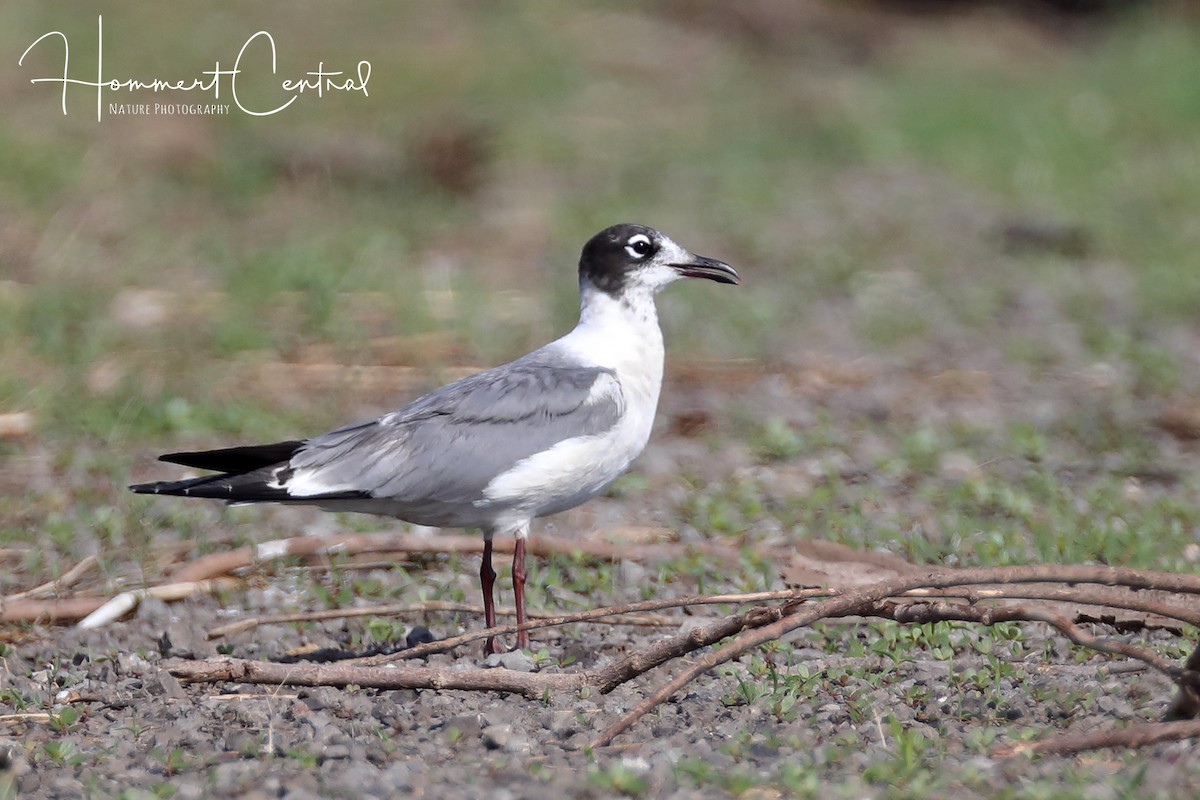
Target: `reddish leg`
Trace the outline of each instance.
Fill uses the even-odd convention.
[[[485,615],[485,624],[488,629],[496,626],[496,620],[494,596],[494,585],[496,574],[492,565],[492,555],[493,545],[492,540],[489,536],[485,541],[480,571],[480,577],[483,596]],[[485,656],[500,652],[500,648],[494,638],[489,636],[485,642],[484,651]]]
[[[526,576],[525,562],[526,540],[525,536],[518,536],[515,541],[512,571],[516,616],[518,625],[524,625],[526,621],[526,614],[524,600],[524,592]],[[529,647],[529,636],[528,631],[522,630],[517,633],[517,649],[524,649]]]

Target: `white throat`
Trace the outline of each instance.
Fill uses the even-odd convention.
[[[581,360],[616,371],[619,379],[624,380],[626,374],[631,378],[651,381],[655,384],[654,396],[657,401],[657,388],[662,376],[664,351],[654,298],[654,291],[648,287],[637,287],[616,298],[583,282],[580,288],[580,319],[575,329],[559,340],[559,344]]]

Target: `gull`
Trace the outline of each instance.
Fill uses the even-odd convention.
[[[222,499],[230,504],[277,503],[314,505],[324,510],[382,515],[425,526],[480,529],[485,540],[480,575],[487,628],[495,627],[493,540],[497,534],[515,536],[512,577],[518,626],[525,625],[525,550],[532,520],[573,508],[605,491],[641,452],[649,439],[662,384],[664,349],[655,303],[656,293],[680,278],[703,278],[726,284],[740,284],[739,274],[728,264],[687,251],[659,231],[639,224],[618,224],[596,234],[583,247],[578,265],[580,312],[578,324],[564,336],[512,362],[458,380],[417,399],[397,411],[304,440],[161,455],[160,461],[219,472],[210,476],[129,486],[136,493]],[[518,631],[517,648],[528,648],[528,631]],[[495,638],[487,638],[485,653],[500,652]]]

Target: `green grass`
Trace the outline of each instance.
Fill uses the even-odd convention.
[[[144,388],[142,371],[166,364],[171,383],[186,378],[169,348],[182,340],[193,358],[230,358],[245,350],[285,351],[299,341],[352,340],[365,332],[337,308],[340,292],[379,291],[391,308],[389,331],[420,332],[449,324],[459,326],[490,361],[570,325],[573,255],[587,233],[618,218],[646,219],[744,266],[749,281],[734,298],[695,286],[663,298],[675,351],[724,356],[779,356],[818,306],[850,297],[855,332],[864,348],[918,347],[964,328],[983,338],[996,334],[1005,298],[1031,278],[1042,282],[1097,356],[1124,360],[1168,387],[1180,381],[1180,355],[1156,340],[1166,325],[1193,319],[1200,304],[1200,267],[1191,216],[1198,177],[1189,143],[1200,130],[1200,112],[1187,79],[1200,59],[1200,34],[1147,14],[1067,51],[1034,48],[1029,58],[973,57],[963,37],[940,39],[933,31],[824,87],[819,78],[778,89],[783,63],[749,57],[747,43],[723,41],[703,64],[652,64],[638,79],[621,73],[583,34],[580,14],[613,33],[627,29],[589,9],[535,14],[519,8],[460,18],[464,40],[442,50],[417,45],[371,53],[386,76],[376,102],[332,106],[348,126],[391,124],[400,138],[392,177],[383,169],[364,185],[357,167],[330,167],[310,180],[289,177],[285,143],[331,159],[356,148],[322,140],[313,119],[284,137],[286,120],[216,119],[213,146],[197,139],[198,155],[163,153],[157,159],[118,154],[78,174],[91,148],[117,148],[117,123],[85,127],[50,117],[39,137],[20,127],[6,132],[4,193],[15,214],[49,243],[32,255],[39,274],[18,324],[0,328],[4,346],[25,348],[59,374],[63,396],[84,392],[86,365],[143,351],[128,380],[146,410],[171,400]],[[484,335],[497,282],[488,276],[488,247],[474,237],[457,246],[463,266],[450,283],[465,300],[450,320],[435,320],[419,290],[428,255],[474,227],[494,225],[476,200],[443,191],[405,157],[404,138],[463,118],[486,128],[491,175],[546,183],[542,243],[513,239],[550,288],[521,287],[556,309],[552,319],[513,319],[517,332],[499,349]],[[1134,287],[1136,306],[1121,320],[1106,317],[1095,287],[1068,279],[1082,267],[1077,259],[1035,260],[997,253],[986,238],[1007,219],[1042,216],[1082,226],[1099,260],[1115,262]],[[115,330],[108,305],[122,285],[172,288],[180,276],[201,281],[227,299],[199,324],[148,334]],[[44,429],[52,435],[96,434],[96,423],[53,412]],[[222,34],[206,28],[175,57],[185,62],[224,43]],[[36,392],[37,381],[10,377],[9,402],[18,405]],[[845,185],[848,170],[863,176],[862,193],[881,192],[877,209]],[[101,200],[117,203],[116,218],[97,224],[87,211]],[[285,320],[277,312],[284,292],[299,293]],[[352,40],[369,49],[377,38],[364,26]],[[30,112],[46,104],[46,97],[20,95]],[[184,381],[197,403],[216,403]],[[91,26],[72,19],[79,41]],[[110,420],[121,412],[109,406],[96,412]],[[427,102],[435,73],[438,103]]]

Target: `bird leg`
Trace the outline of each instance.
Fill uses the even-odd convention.
[[[486,627],[491,628],[496,625],[496,620],[494,596],[494,585],[496,574],[492,565],[492,554],[493,544],[492,539],[489,535],[485,540],[480,571],[480,577],[484,603],[485,623]],[[488,637],[484,646],[484,656],[500,652],[499,646],[493,637]]]
[[[526,543],[526,536],[518,536],[515,541],[512,569],[514,596],[517,624],[522,626],[526,621],[526,614],[524,600],[524,593],[526,577],[525,561]],[[517,649],[525,649],[529,647],[529,638],[528,631],[522,630],[517,632]]]

